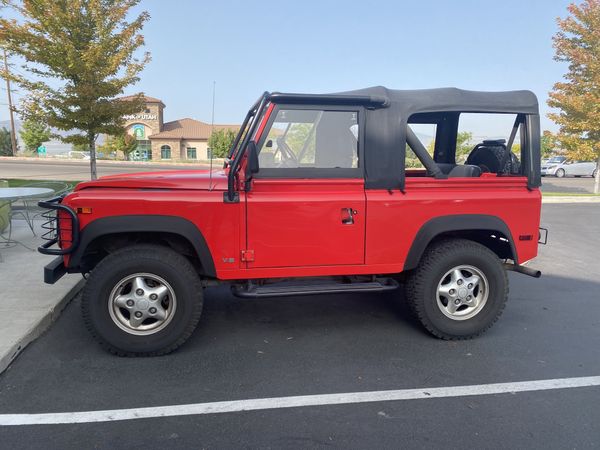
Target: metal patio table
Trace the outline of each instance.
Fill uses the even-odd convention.
[[[0,187],[0,207],[11,204],[17,201],[27,199],[33,199],[37,197],[43,197],[54,192],[53,189],[37,187]],[[11,231],[7,239],[1,232],[0,235],[0,242],[7,246],[11,244],[23,244],[17,241],[11,239]],[[7,226],[10,230],[11,225],[9,222]],[[10,223],[10,213],[9,212],[8,219]]]

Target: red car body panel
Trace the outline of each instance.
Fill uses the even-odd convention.
[[[62,202],[73,208],[92,208],[92,214],[78,214],[81,232],[92,221],[104,217],[128,215],[161,215],[182,217],[195,224],[206,240],[215,265],[217,278],[225,280],[238,279],[396,273],[403,271],[407,255],[420,228],[431,218],[458,214],[486,214],[500,218],[511,230],[519,264],[536,257],[541,195],[538,189],[528,190],[525,177],[504,177],[460,178],[440,180],[422,177],[407,177],[406,191],[366,190],[362,179],[254,179],[248,193],[241,192],[240,203],[223,203],[223,193],[226,183],[225,172],[216,169],[212,176],[206,171],[165,172],[105,177],[91,183],[83,183]],[[342,224],[347,207],[356,211],[353,224]],[[242,252],[251,251],[250,261],[242,261]],[[61,239],[68,241],[69,233],[66,226]],[[534,236],[528,240],[519,240],[520,236]],[[211,178],[213,189],[207,189]],[[68,254],[64,261],[68,267]]]
[[[248,269],[259,268],[321,266],[336,265],[359,265],[365,262],[365,193],[363,180],[345,179],[302,180],[268,179],[257,179],[252,182],[252,186],[246,197],[247,219],[247,248],[254,252],[254,260],[248,263]],[[353,210],[353,223],[342,223],[349,220],[348,208]]]

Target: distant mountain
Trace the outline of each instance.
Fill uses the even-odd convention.
[[[71,150],[71,144],[65,143],[58,139],[53,139],[45,144],[47,150],[47,154],[52,155],[67,153]],[[20,135],[20,131],[22,127],[22,120],[15,119],[15,124],[18,146],[21,149],[23,149],[23,143]],[[5,128],[10,131],[10,120],[5,120],[0,122],[0,129]],[[59,130],[53,129],[52,128],[52,132],[60,136],[66,136],[71,133]]]
[[[10,130],[10,121],[8,120],[3,120],[5,121],[0,121],[0,129],[3,128],[7,128],[5,129]],[[18,135],[21,128],[21,121],[19,120],[15,120],[15,127]]]

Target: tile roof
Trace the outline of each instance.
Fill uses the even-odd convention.
[[[164,103],[161,100],[156,98],[143,95],[142,96],[142,97],[145,103],[161,103],[164,107]],[[137,96],[133,95],[127,95],[129,96],[124,96],[119,98],[120,100],[124,100],[125,101],[134,99]]]
[[[207,140],[211,133],[211,124],[188,118],[181,119],[164,123],[161,132],[149,136],[150,139],[194,139]],[[239,125],[221,125],[214,124],[214,130],[225,129],[230,129],[236,132],[239,128]]]

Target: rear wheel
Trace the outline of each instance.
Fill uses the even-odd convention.
[[[592,177],[595,178],[596,178],[598,171],[599,170],[595,169],[594,170],[592,174]]]
[[[151,356],[169,353],[184,343],[193,331],[200,317],[202,306],[202,287],[200,279],[190,262],[183,256],[166,247],[150,245],[137,245],[122,249],[109,255],[97,265],[90,275],[82,294],[82,311],[86,326],[103,347],[112,353],[122,356]]]
[[[508,297],[508,282],[505,270],[496,254],[482,245],[472,241],[459,239],[436,242],[427,250],[418,267],[409,275],[406,285],[406,296],[413,311],[425,328],[436,337],[450,340],[474,338],[492,326],[502,313]]]
[[[559,178],[561,178],[565,176],[565,172],[564,169],[559,169],[555,172],[555,176]]]

